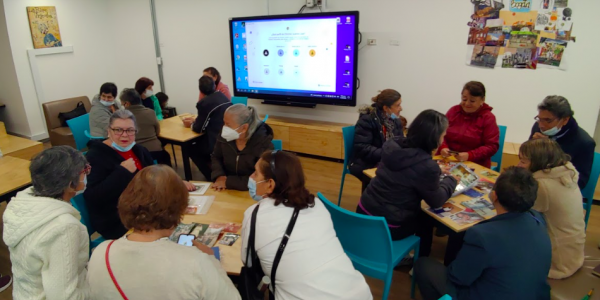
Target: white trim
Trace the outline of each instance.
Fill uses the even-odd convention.
[[[65,46],[63,47],[55,47],[36,49],[29,49],[27,50],[30,57],[33,53],[34,55],[35,56],[46,55],[50,54],[67,53],[74,52],[73,47],[74,46]]]

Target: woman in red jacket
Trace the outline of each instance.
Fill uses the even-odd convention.
[[[497,151],[499,147],[499,129],[494,114],[491,112],[493,108],[485,103],[485,86],[480,82],[472,81],[465,84],[462,91],[462,99],[460,104],[453,107],[448,111],[446,115],[449,120],[449,127],[443,143],[439,149],[440,154],[445,157],[453,155],[460,161],[471,161],[488,168],[491,168],[491,158]]]

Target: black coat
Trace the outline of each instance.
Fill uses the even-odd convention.
[[[217,92],[203,98],[196,106],[198,113],[198,115],[192,127],[193,132],[204,133],[195,144],[194,154],[205,155],[211,155],[214,149],[217,137],[220,135],[224,123],[223,118],[226,109],[232,105],[231,101],[223,94],[219,92]]]
[[[88,210],[92,227],[106,239],[117,239],[128,231],[122,224],[117,209],[118,200],[120,196],[137,172],[132,173],[120,165],[125,160],[117,151],[98,140],[91,140],[88,144],[88,150],[86,157],[92,168],[90,175],[87,176],[87,184],[84,196]],[[136,144],[132,149],[133,152],[138,158],[143,167],[153,165],[153,159],[148,150],[144,147]]]
[[[376,108],[372,107],[365,107],[360,110],[359,119],[355,125],[355,129],[353,149],[353,156],[351,160],[349,168],[351,173],[359,179],[363,177],[363,170],[374,168],[381,159],[382,147],[385,141],[380,113],[378,113]],[[396,125],[393,131],[395,137],[403,137],[403,126],[399,118],[395,120]]]
[[[580,128],[574,118],[570,118],[568,122],[557,135],[551,138],[557,141],[563,151],[571,157],[571,161],[572,163],[579,173],[578,187],[582,190],[586,185],[588,183],[592,168],[596,143],[584,129]],[[540,128],[537,122],[533,125],[529,139],[532,139],[535,132],[540,132]]]
[[[272,142],[273,136],[273,131],[269,125],[261,123],[247,142],[246,146],[243,150],[239,151],[235,141],[228,142],[219,136],[216,143],[212,157],[212,172],[211,176],[213,181],[222,176],[227,176],[226,185],[226,189],[231,189],[244,191],[248,190],[248,183],[249,177],[255,170],[255,165],[264,151],[274,149]]]
[[[362,196],[360,202],[366,211],[372,215],[385,217],[389,225],[401,226],[410,224],[415,225],[422,200],[432,207],[440,207],[452,196],[457,183],[455,179],[449,176],[440,181],[441,170],[437,163],[432,159],[432,155],[421,149],[415,148],[405,148],[401,147],[402,138],[395,138],[386,142],[383,147],[382,159],[376,172],[376,177],[372,179]]]

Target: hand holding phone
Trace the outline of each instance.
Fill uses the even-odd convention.
[[[178,239],[178,244],[180,244],[186,246],[192,246],[195,239],[196,238],[195,235],[191,234],[181,234]]]

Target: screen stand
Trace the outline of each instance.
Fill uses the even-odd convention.
[[[281,101],[263,100],[262,104],[274,105],[283,106],[302,107],[305,108],[315,108],[317,104],[313,103],[295,102]]]

